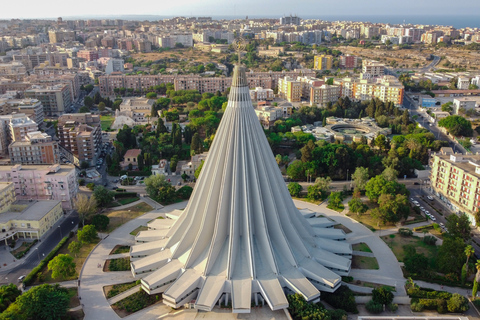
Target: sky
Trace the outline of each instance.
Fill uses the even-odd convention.
[[[79,1],[65,0],[25,0],[18,2],[10,0],[2,0],[0,12],[0,19],[25,18],[41,18],[72,17],[135,15],[188,16],[209,16],[226,17],[230,16],[275,17],[285,15],[296,14],[301,17],[310,17],[366,15],[396,15],[414,16],[422,15],[426,16],[437,15],[471,15],[480,12],[480,0],[460,0],[453,3],[449,0],[341,0],[301,0],[297,1],[287,0],[187,0],[144,0],[140,2],[128,0],[83,0]]]

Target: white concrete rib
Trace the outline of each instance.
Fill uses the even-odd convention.
[[[195,308],[209,312],[219,300],[231,299],[234,313],[250,312],[252,302],[259,293],[274,311],[288,306],[283,287],[301,294],[309,301],[318,299],[321,291],[334,291],[341,283],[340,275],[348,274],[350,267],[351,246],[338,240],[345,240],[345,233],[340,230],[330,229],[335,223],[325,218],[315,218],[315,212],[298,211],[291,199],[261,126],[252,106],[244,68],[236,66],[227,107],[191,198],[185,210],[168,216],[177,220],[156,220],[149,223],[149,230],[140,232],[136,240],[143,243],[132,246],[132,274],[146,273],[141,286],[151,294],[163,292],[165,304],[177,306],[195,298]]]

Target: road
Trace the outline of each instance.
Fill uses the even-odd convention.
[[[79,221],[77,212],[73,212],[62,219],[60,223],[57,223],[46,237],[41,240],[36,249],[25,258],[24,259],[23,263],[12,269],[7,271],[0,271],[0,284],[18,283],[18,278],[23,275],[27,275],[31,270],[39,264],[40,260],[44,258],[60,241],[64,237],[77,226]],[[0,250],[6,250],[6,246],[2,246]]]

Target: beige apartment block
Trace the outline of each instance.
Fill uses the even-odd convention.
[[[433,190],[439,198],[448,204],[451,209],[458,213],[462,212],[466,214],[472,225],[476,225],[475,216],[480,207],[480,155],[470,155],[454,154],[452,151],[447,153],[441,153],[433,155],[431,166],[431,174],[430,179]]]
[[[10,144],[8,148],[11,163],[28,164],[54,164],[59,162],[58,154],[58,142],[54,141],[51,136],[43,132],[35,131],[27,134],[25,141],[16,141]]]

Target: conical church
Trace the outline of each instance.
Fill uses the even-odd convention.
[[[352,250],[348,243],[343,242],[345,235],[342,230],[332,228],[333,222],[325,218],[316,218],[314,213],[299,211],[293,202],[252,105],[244,66],[236,65],[227,107],[192,195],[185,210],[178,215],[178,219],[156,220],[149,224],[149,230],[140,232],[136,238],[137,244],[131,248],[131,269],[134,276],[141,279],[142,288],[149,294],[163,294],[163,303],[175,308],[191,302],[198,310],[211,311],[216,304],[230,304],[234,313],[249,313],[252,304],[265,303],[274,311],[288,307],[286,294],[299,293],[308,301],[319,301],[321,291],[333,292],[341,285],[341,275],[349,275]]]

